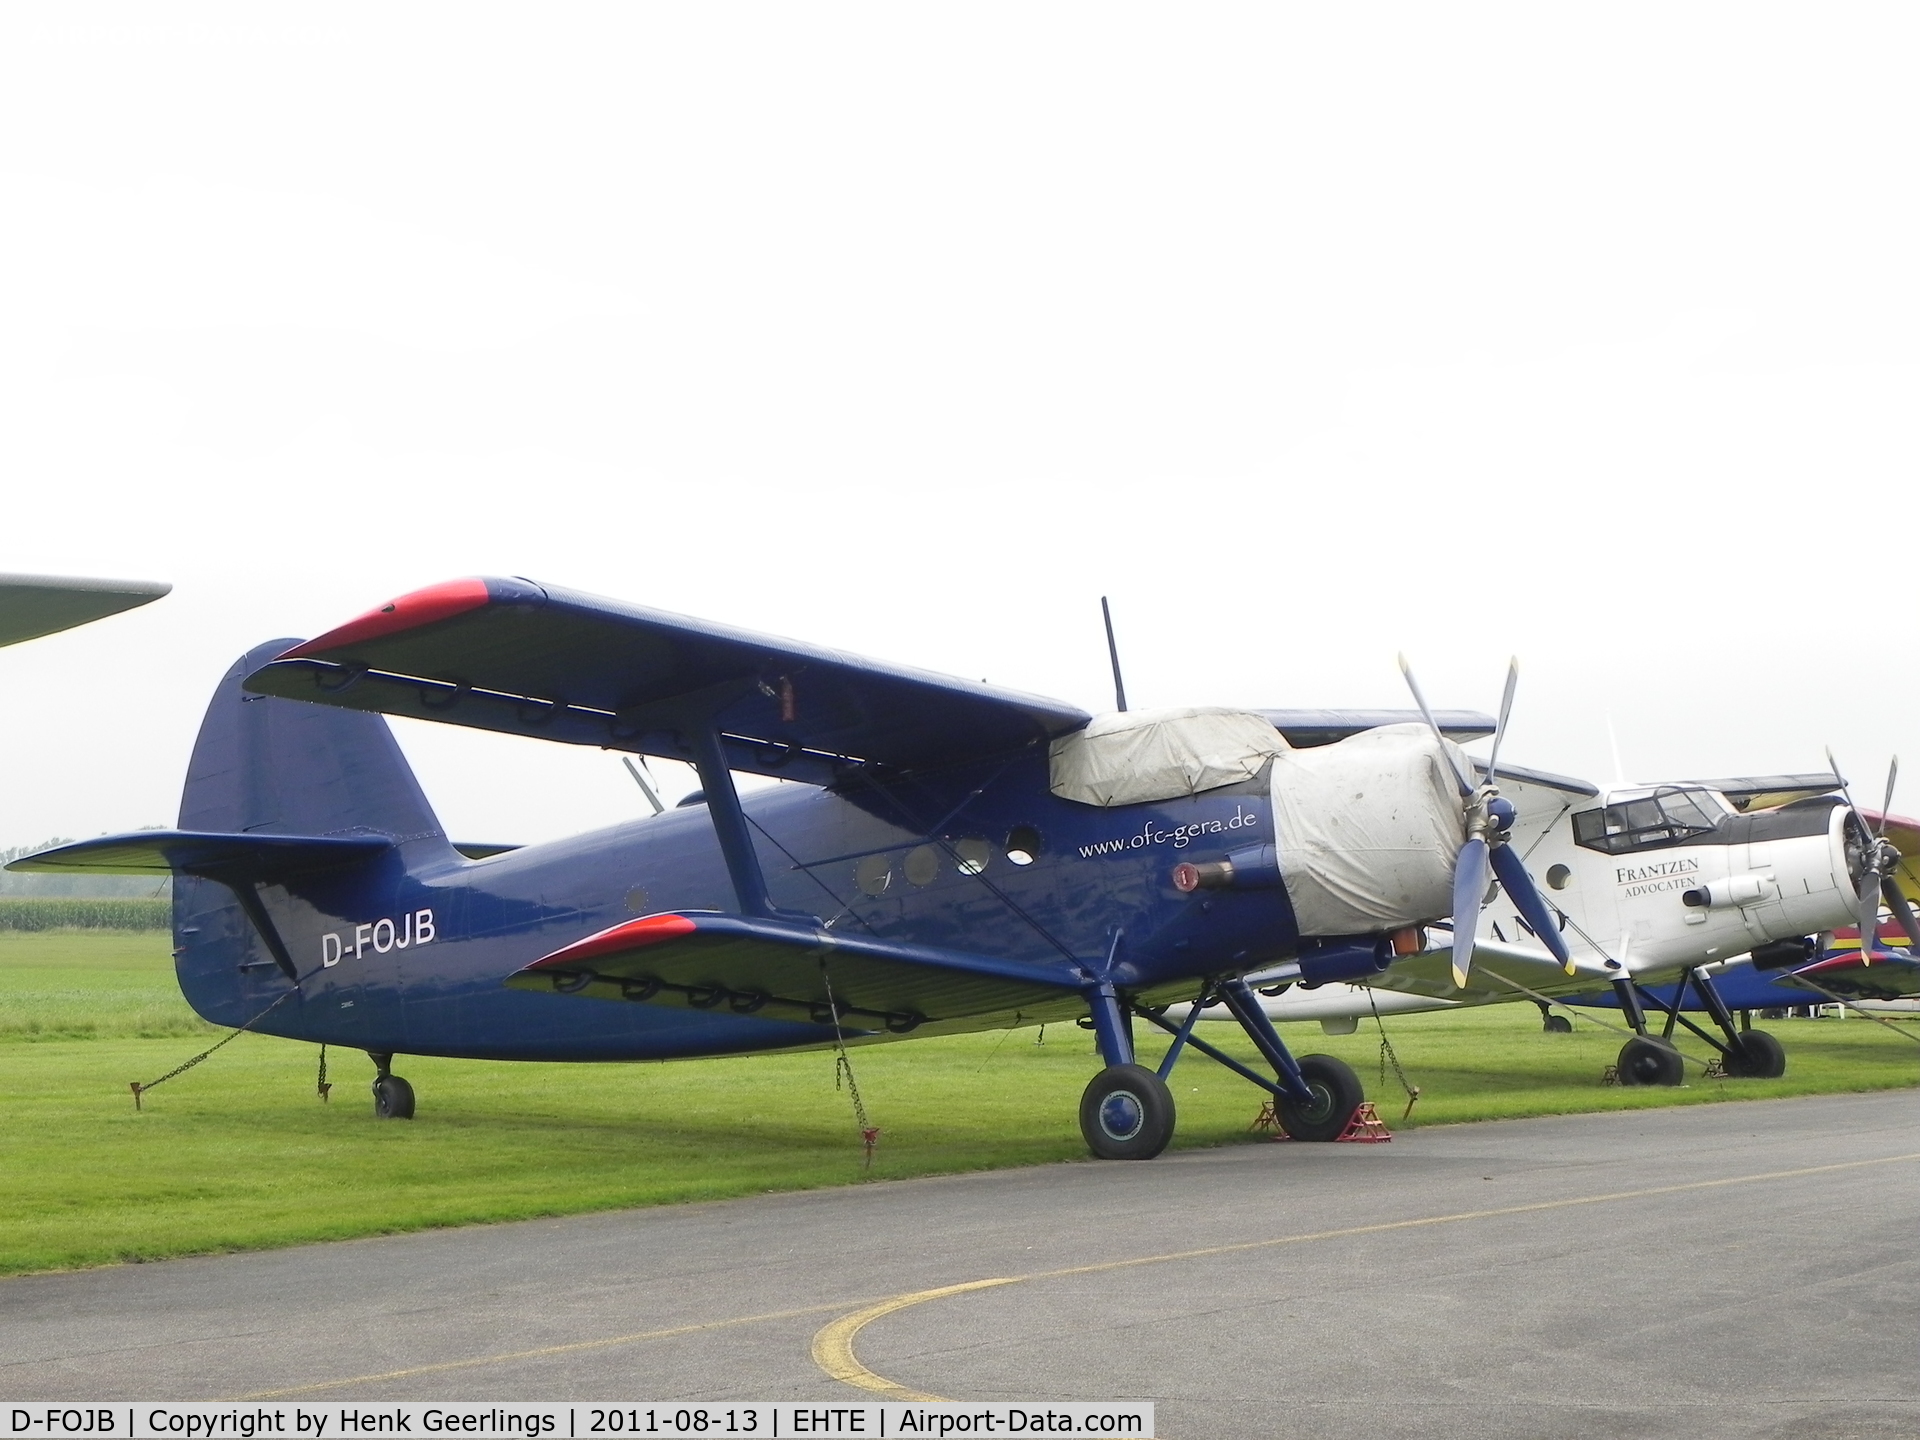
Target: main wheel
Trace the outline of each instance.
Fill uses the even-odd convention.
[[[1144,1160],[1159,1155],[1169,1142],[1175,1129],[1175,1106],[1169,1089],[1155,1072],[1137,1064],[1110,1066],[1095,1076],[1084,1091],[1080,1107],[1080,1125],[1091,1152],[1098,1158],[1120,1160]]]
[[[1643,1036],[1636,1036],[1624,1045],[1618,1057],[1617,1067],[1619,1082],[1623,1085],[1648,1085],[1679,1086],[1684,1079],[1684,1060],[1678,1051],[1666,1043]]]
[[[373,1083],[374,1109],[377,1117],[385,1119],[412,1119],[415,1112],[415,1097],[411,1085],[401,1077],[390,1074],[377,1078]]]
[[[1279,1097],[1276,1102],[1277,1115],[1285,1133],[1296,1141],[1334,1141],[1344,1132],[1364,1097],[1362,1082],[1351,1068],[1338,1058],[1325,1055],[1309,1055],[1300,1058],[1298,1063],[1302,1076],[1314,1096],[1311,1104],[1303,1104],[1289,1097]]]
[[[1562,1015],[1549,1014],[1544,1018],[1543,1029],[1544,1033],[1562,1034],[1571,1033],[1573,1027],[1569,1018]]]
[[[1738,1049],[1730,1049],[1723,1062],[1728,1075],[1745,1078],[1778,1078],[1784,1074],[1786,1066],[1785,1052],[1780,1042],[1769,1033],[1755,1030],[1742,1033]]]

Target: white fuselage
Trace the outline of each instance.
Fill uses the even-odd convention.
[[[1759,945],[1847,925],[1856,905],[1847,834],[1849,809],[1818,802],[1743,815],[1705,787],[1641,785],[1564,803],[1546,827],[1519,841],[1527,864],[1550,904],[1566,916],[1562,932],[1579,973],[1564,977],[1502,891],[1493,891],[1476,922],[1480,942],[1537,955],[1542,964],[1527,988],[1546,995],[1590,991],[1623,974],[1647,984],[1668,982],[1687,968],[1716,969]],[[1437,949],[1392,967],[1372,985],[1293,986],[1261,1000],[1272,1019],[1338,1022],[1351,1017],[1442,1009],[1530,998],[1512,986],[1492,981],[1458,990],[1430,961]],[[1228,1018],[1224,1007],[1211,1007],[1202,1018]],[[1501,969],[1475,960],[1483,976]]]

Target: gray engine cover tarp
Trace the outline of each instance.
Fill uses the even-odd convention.
[[[1117,712],[1098,716],[1082,729],[1054,740],[1050,748],[1050,788],[1057,797],[1103,807],[1180,798],[1254,778],[1270,757],[1287,751],[1287,744],[1266,718],[1246,712],[1219,708],[1190,707],[1170,710]]]
[[[1276,837],[1283,879],[1301,934],[1327,936],[1371,933],[1447,916],[1452,911],[1451,878],[1464,835],[1463,804],[1439,740],[1424,724],[1406,724],[1377,728],[1327,746],[1285,751],[1274,759],[1271,780]],[[1465,769],[1465,756],[1449,744]]]

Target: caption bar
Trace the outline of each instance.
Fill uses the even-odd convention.
[[[669,1402],[571,1403],[242,1403],[186,1402],[173,1404],[15,1404],[7,1406],[6,1440],[268,1440],[367,1440],[378,1437],[454,1437],[460,1440],[599,1440],[603,1437],[696,1436],[783,1440],[798,1436],[876,1440],[919,1437],[1073,1435],[1152,1440],[1155,1408],[1151,1402],[1043,1402],[691,1403]]]

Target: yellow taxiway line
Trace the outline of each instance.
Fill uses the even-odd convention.
[[[1007,1285],[1424,1227],[1838,1172],[1877,1165],[1920,1160],[1920,1152],[1871,1159],[1494,1208],[1263,1239],[969,1282],[905,1293],[866,1304],[823,1327],[812,1339],[811,1357],[827,1376],[892,1399],[922,1401],[940,1399],[897,1384],[867,1369],[856,1357],[852,1341],[866,1325],[884,1316],[929,1301]],[[514,1352],[497,1353],[316,1382],[237,1396],[241,1400],[279,1399],[325,1391],[672,1338],[841,1310],[849,1301],[839,1301],[572,1342]]]
[[[504,1353],[459,1359],[260,1392],[233,1397],[237,1402],[277,1399],[351,1386],[364,1385],[456,1370],[547,1357],[813,1315],[842,1308],[847,1302],[843,1300],[794,1309],[743,1316]]]
[[[1056,1269],[1019,1276],[982,1280],[905,1293],[852,1312],[828,1324],[815,1334],[811,1349],[814,1361],[829,1377],[896,1401],[935,1401],[945,1398],[907,1388],[868,1369],[856,1356],[852,1341],[868,1323],[912,1306],[969,1292],[1027,1282],[1101,1273],[1129,1268],[1485,1219],[1519,1215],[1837,1172],[1879,1165],[1920,1160],[1920,1152],[1708,1180],[1363,1225]]]

